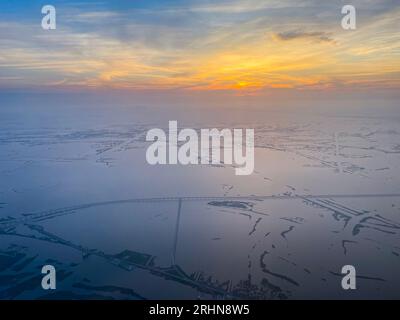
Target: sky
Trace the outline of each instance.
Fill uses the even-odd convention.
[[[126,90],[132,92],[167,92],[210,95],[221,92],[235,96],[260,96],[289,95],[295,92],[342,95],[356,92],[360,95],[387,94],[396,95],[400,88],[400,2],[396,0],[353,0],[357,15],[357,30],[344,30],[341,26],[341,8],[349,2],[340,0],[325,1],[313,0],[227,0],[201,1],[194,0],[98,1],[60,1],[15,0],[0,2],[0,90],[28,89],[53,90],[91,89],[96,90]],[[57,30],[41,29],[42,5],[51,4],[56,8]]]

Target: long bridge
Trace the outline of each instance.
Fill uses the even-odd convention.
[[[250,195],[228,196],[172,196],[160,197],[138,198],[132,198],[126,199],[95,202],[72,206],[29,213],[22,213],[23,217],[12,219],[3,219],[0,223],[0,227],[4,229],[23,223],[22,224],[32,221],[53,217],[70,213],[74,211],[93,207],[111,205],[129,203],[149,203],[170,201],[173,202],[200,201],[242,201],[281,200],[294,200],[323,199],[368,198],[381,198],[400,197],[400,193],[363,194],[301,194],[283,193],[285,194],[269,195]]]

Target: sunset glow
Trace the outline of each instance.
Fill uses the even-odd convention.
[[[332,88],[350,87],[357,88],[400,88],[400,44],[399,27],[400,9],[389,0],[370,6],[360,1],[357,30],[342,30],[341,25],[341,1],[334,1],[323,5],[316,1],[247,1],[239,0],[216,4],[193,1],[187,2],[133,2],[118,6],[107,3],[95,9],[89,4],[57,1],[57,30],[40,30],[40,14],[35,22],[32,18],[32,11],[40,11],[39,3],[35,1],[28,7],[14,3],[6,4],[6,10],[1,14],[0,83],[1,87],[67,87],[71,86],[104,88],[203,90],[228,90],[252,93],[276,88],[328,90]],[[20,15],[30,17],[23,20],[13,20],[15,9],[21,10]]]

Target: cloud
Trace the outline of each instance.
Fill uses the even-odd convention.
[[[288,0],[272,0],[268,1],[252,0],[239,0],[235,1],[231,1],[227,2],[223,1],[219,3],[214,2],[204,5],[195,5],[190,8],[190,11],[196,12],[211,13],[222,13],[226,14],[239,13],[245,13],[268,9],[275,9],[293,7],[301,7],[305,6],[305,1],[299,1],[295,2]]]
[[[66,21],[69,22],[85,22],[89,23],[94,22],[100,22],[104,23],[104,21],[110,22],[110,19],[117,18],[121,18],[122,14],[116,12],[108,11],[90,11],[92,12],[77,13],[79,14],[73,13],[66,17]]]
[[[340,10],[314,6],[314,0],[298,1],[219,0],[201,2],[189,1],[177,11],[180,7],[137,7],[121,8],[113,6],[93,9],[69,7],[60,11],[56,30],[50,32],[41,29],[40,20],[20,19],[0,19],[0,71],[0,85],[32,85],[120,87],[128,88],[179,89],[184,88],[252,91],[265,88],[300,88],[309,87],[326,88],[343,83],[383,86],[399,86],[399,74],[400,66],[398,56],[400,40],[397,25],[399,10],[375,15],[365,23],[361,18],[356,32],[346,32],[340,28]],[[317,17],[319,13],[337,17],[333,22],[324,15],[323,19],[310,20],[310,16]],[[301,5],[303,10],[294,10],[293,6]]]
[[[313,32],[297,31],[291,30],[293,31],[287,31],[273,34],[274,38],[281,41],[287,41],[299,39],[307,39],[319,42],[325,42],[334,43],[335,41],[330,35],[329,33],[325,32]]]

